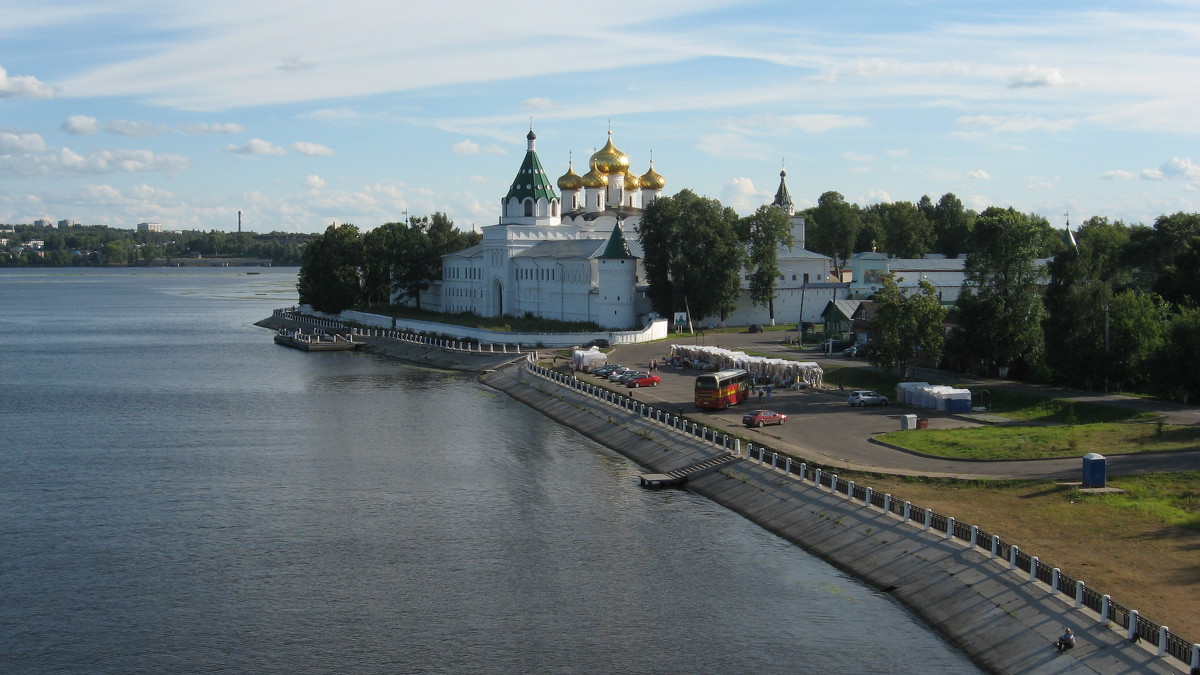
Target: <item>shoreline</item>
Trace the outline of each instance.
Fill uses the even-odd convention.
[[[754,460],[744,459],[689,481],[686,488],[733,511],[899,601],[986,671],[1001,673],[1179,673],[1187,670],[1129,641],[1103,623],[1091,611],[1075,609],[1069,600],[1051,595],[1045,584],[1030,581],[980,550],[970,548],[829,491],[795,479]],[[663,473],[723,454],[719,448],[529,373],[518,363],[479,376],[481,383],[501,391],[650,470]],[[1060,655],[1051,646],[1066,625],[1078,636],[1078,646]]]
[[[997,673],[1181,673],[1187,669],[1134,644],[1098,620],[1096,613],[1075,609],[1063,596],[1052,596],[1044,583],[1029,581],[981,551],[922,530],[877,510],[791,477],[754,460],[741,459],[714,472],[689,480],[686,488],[742,516],[899,601],[984,670]],[[523,367],[524,356],[487,354],[467,363],[463,354],[423,345],[365,338],[367,352],[419,366],[476,372],[480,383],[500,391],[652,471],[664,473],[724,454],[722,449],[533,374]],[[1059,655],[1051,646],[1066,625],[1078,636],[1078,647]],[[275,329],[285,323],[273,316],[254,325]]]

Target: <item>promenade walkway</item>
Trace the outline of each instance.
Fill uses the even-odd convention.
[[[788,424],[756,430],[744,429],[739,422],[744,412],[760,405],[756,402],[722,411],[699,411],[693,405],[693,383],[697,370],[661,368],[662,384],[656,388],[631,390],[637,398],[670,409],[675,409],[714,428],[729,428],[803,460],[846,469],[904,475],[991,479],[1040,479],[1077,480],[1081,474],[1081,458],[1008,461],[970,461],[929,457],[871,442],[876,434],[900,429],[900,415],[914,413],[929,419],[929,428],[959,428],[979,425],[991,420],[895,405],[876,408],[852,408],[846,404],[846,391],[835,389],[792,391],[775,390],[770,400],[763,400],[760,406],[788,414]],[[939,371],[918,372],[918,379],[992,391],[1011,389],[1075,400],[1103,403],[1160,414],[1170,424],[1200,425],[1200,409],[1118,395],[1075,391],[1000,380],[986,380]],[[780,332],[759,333],[724,333],[680,340],[688,344],[701,343],[779,357],[858,367],[871,367],[862,360],[828,357],[815,352],[797,352],[783,343]],[[1110,475],[1189,471],[1200,467],[1200,448],[1193,451],[1106,455]],[[609,362],[632,366],[646,366],[652,358],[662,361],[672,343],[666,342],[617,346],[609,355]]]

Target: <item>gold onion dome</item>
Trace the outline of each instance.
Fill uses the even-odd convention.
[[[627,172],[630,166],[629,157],[617,149],[613,144],[610,131],[606,145],[592,156],[591,160],[594,166],[601,172],[607,174],[619,174]]]
[[[624,189],[627,191],[638,191],[642,186],[641,179],[634,172],[630,172],[624,175]]]
[[[642,187],[646,189],[661,190],[665,187],[665,181],[664,177],[657,173],[653,167],[653,161],[651,161],[649,170],[641,176],[640,180]]]
[[[569,163],[568,171],[557,180],[557,185],[560,190],[579,190],[583,185],[583,179],[573,171],[573,163]]]
[[[602,188],[607,186],[608,178],[605,174],[599,171],[593,158],[591,165],[592,169],[582,176],[581,181],[584,188]]]

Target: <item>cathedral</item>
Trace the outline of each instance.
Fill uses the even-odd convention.
[[[642,250],[637,231],[644,209],[661,196],[666,180],[654,170],[652,160],[647,171],[639,175],[631,166],[629,157],[614,146],[611,130],[603,148],[591,155],[585,174],[576,174],[573,163],[553,185],[536,153],[536,134],[529,130],[526,154],[501,205],[499,223],[482,227],[482,243],[443,256],[442,277],[422,293],[420,306],[448,313],[471,312],[484,317],[529,315],[568,321],[593,321],[605,330],[626,330],[643,326],[655,316],[647,296]],[[792,223],[793,246],[779,248],[780,290],[774,310],[786,322],[795,323],[801,316],[788,303],[800,289],[799,312],[803,312],[806,287],[826,281],[829,259],[804,249],[804,218],[796,215],[782,174],[774,205],[787,211]],[[746,292],[730,323],[766,323],[767,308],[750,305]],[[813,302],[813,315],[821,309]]]

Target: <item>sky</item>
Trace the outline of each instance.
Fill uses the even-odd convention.
[[[1075,227],[1092,216],[1150,225],[1161,214],[1200,211],[1200,0],[976,1],[657,0],[643,3],[461,0],[416,3],[405,0],[206,0],[6,0],[0,8],[0,224],[32,223],[38,217],[130,229],[140,222],[162,222],[164,229],[237,230],[239,210],[245,231],[321,232],[332,223],[352,223],[363,229],[441,211],[465,231],[499,222],[501,200],[519,168],[532,124],[541,163],[555,179],[573,162],[579,175],[609,134],[640,175],[653,163],[671,195],[685,188],[747,214],[773,198],[782,168],[797,209],[815,205],[822,192],[835,191],[859,206],[956,194],[968,208],[1011,207]]]

